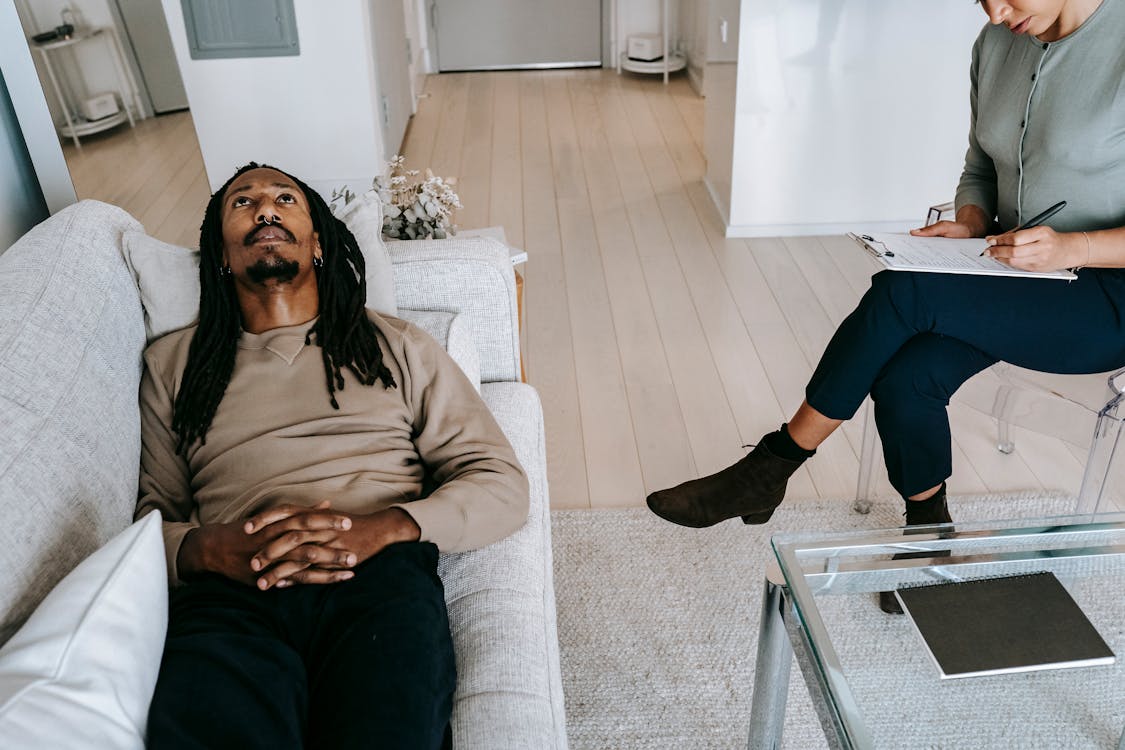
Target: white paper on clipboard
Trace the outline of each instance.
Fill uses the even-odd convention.
[[[1028,271],[1013,268],[990,257],[983,257],[979,254],[989,246],[984,239],[958,239],[938,237],[920,237],[908,234],[886,233],[848,234],[889,269],[905,271],[1024,277],[1071,280],[1077,278],[1074,273],[1064,270],[1045,272]]]

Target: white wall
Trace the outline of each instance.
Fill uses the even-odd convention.
[[[33,168],[5,82],[4,74],[0,71],[0,254],[29,229],[48,215],[47,207],[40,190]]]
[[[162,0],[173,44],[183,77],[211,189],[217,189],[242,165],[250,161],[270,163],[306,181],[327,198],[332,188],[342,185],[367,186],[384,165],[369,6],[365,0],[294,0],[300,51],[298,56],[195,60],[190,57],[180,0]]]
[[[678,27],[680,44],[687,61],[687,72],[689,81],[696,92],[702,95],[704,86],[703,82],[708,48],[708,37],[711,26],[710,15],[711,0],[679,0]]]
[[[413,111],[417,111],[417,100],[423,93],[426,75],[433,70],[429,48],[430,30],[429,25],[428,0],[403,0],[407,37],[410,47],[410,69],[412,93],[415,99]]]
[[[728,234],[734,236],[833,233],[852,228],[899,229],[918,225],[928,205],[951,199],[961,170],[969,126],[968,71],[973,40],[987,19],[979,6],[969,3],[936,3],[925,0],[808,0],[782,3],[777,0],[742,0]]]

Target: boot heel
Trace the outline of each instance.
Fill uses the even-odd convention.
[[[770,511],[748,514],[741,516],[743,523],[748,525],[755,524],[763,524],[769,521],[774,512],[772,508]]]

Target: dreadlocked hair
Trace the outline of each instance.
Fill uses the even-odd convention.
[[[174,405],[172,429],[178,436],[177,452],[183,454],[198,440],[202,445],[232,375],[241,328],[241,314],[232,277],[223,273],[222,201],[227,189],[236,178],[252,169],[274,169],[289,177],[304,192],[323,254],[323,267],[315,268],[318,291],[318,319],[306,335],[305,344],[316,343],[321,349],[329,401],[334,410],[339,408],[335,393],[346,385],[340,369],[345,366],[361,384],[370,386],[380,379],[386,388],[396,387],[394,377],[384,363],[375,328],[366,312],[365,262],[354,235],[331,212],[321,196],[297,178],[273,167],[250,162],[239,170],[210,197],[200,230],[200,320],[191,342],[182,380]]]

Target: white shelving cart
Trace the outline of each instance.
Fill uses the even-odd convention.
[[[75,30],[70,36],[42,43],[33,43],[31,47],[39,53],[55,96],[62,110],[65,123],[57,126],[62,137],[72,138],[77,149],[81,149],[80,137],[105,130],[128,121],[131,127],[135,126],[134,109],[139,117],[143,110],[136,84],[126,66],[120,44],[113,29],[106,27],[96,27]],[[87,120],[80,115],[76,105],[64,91],[72,93],[75,89],[64,77],[60,85],[60,74],[64,74],[63,70],[57,72],[52,62],[52,54],[60,50],[72,47],[90,40],[101,41],[111,58],[119,86],[114,92],[122,108],[115,114],[95,120]]]
[[[643,74],[663,74],[663,82],[667,86],[670,73],[684,69],[688,62],[683,54],[670,50],[669,28],[670,24],[669,0],[661,0],[661,31],[663,38],[663,53],[661,59],[652,62],[630,59],[626,50],[620,50],[617,55],[616,66],[618,74],[623,70]],[[611,19],[611,37],[616,45],[621,24],[620,13],[621,0],[613,0]]]

